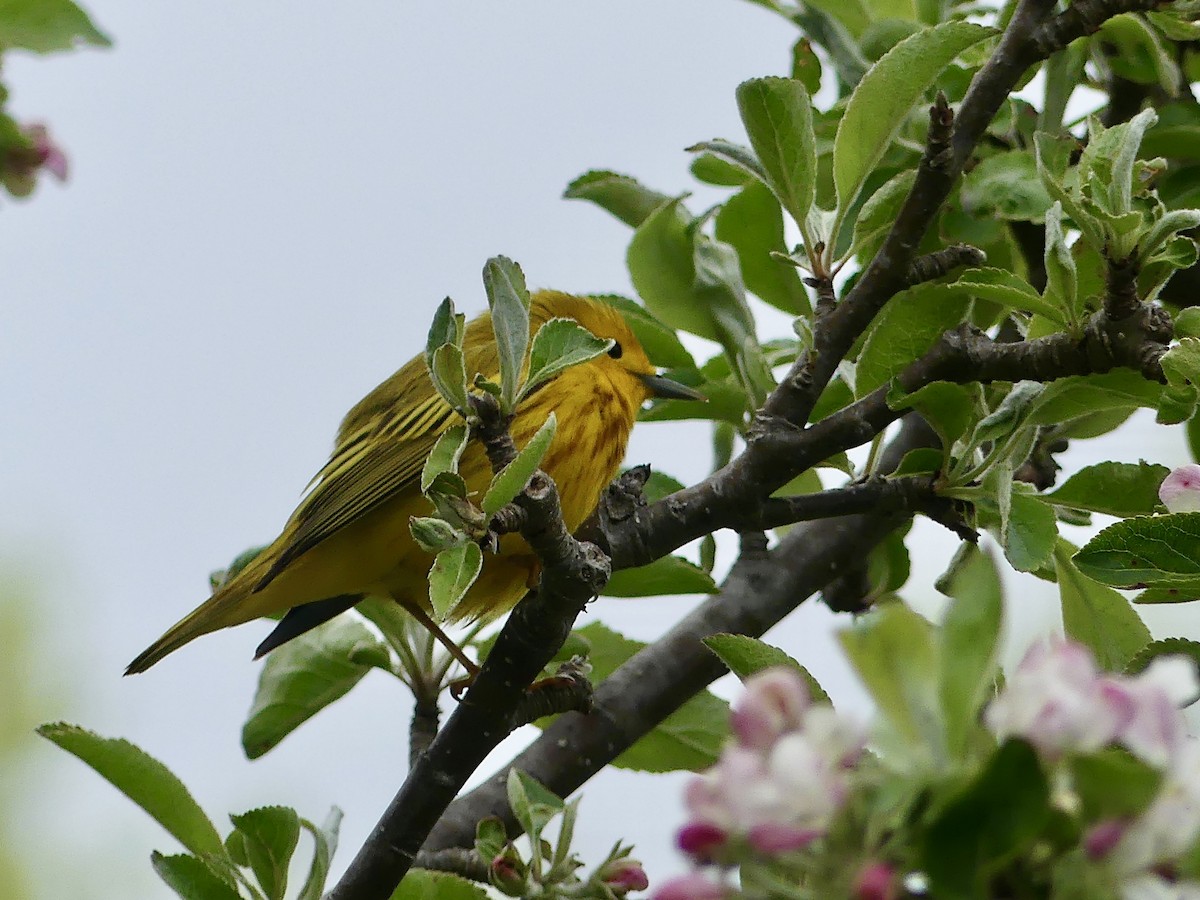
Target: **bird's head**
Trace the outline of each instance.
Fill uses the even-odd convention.
[[[600,300],[551,291],[539,291],[533,295],[530,312],[534,331],[542,323],[553,318],[571,318],[599,338],[614,341],[608,353],[587,363],[616,383],[629,385],[634,394],[640,393],[639,403],[649,398],[704,400],[703,395],[691,388],[659,375],[635,334],[621,313],[614,307]]]

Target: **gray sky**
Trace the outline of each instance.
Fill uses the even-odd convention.
[[[0,598],[32,611],[40,625],[40,664],[33,673],[7,673],[34,683],[36,721],[66,720],[134,741],[176,770],[224,832],[226,813],[281,802],[318,821],[334,803],[347,812],[336,870],[346,865],[403,778],[409,701],[400,685],[377,673],[258,762],[244,760],[237,739],[258,675],[251,651],[268,629],[254,624],[204,638],[137,679],[119,677],[127,660],[205,596],[208,572],[276,533],[326,454],[341,413],[420,348],[434,306],[448,293],[469,313],[484,307],[479,271],[486,258],[501,252],[521,262],[531,285],[578,291],[631,291],[623,262],[628,229],[591,206],[559,200],[566,183],[590,167],[627,171],[666,193],[695,190],[697,211],[719,198],[687,177],[685,145],[714,136],[741,137],[732,90],[745,77],[786,72],[794,32],[762,9],[736,0],[472,4],[363,0],[338,7],[273,0],[209,0],[164,4],[96,0],[89,8],[116,48],[46,59],[13,56],[5,74],[19,118],[46,121],[72,158],[69,185],[43,184],[32,200],[0,211],[4,259],[0,371],[5,425],[0,434],[0,576],[26,584]],[[29,737],[25,776],[11,815],[29,823],[24,846],[62,864],[47,865],[39,897],[168,897],[148,866],[149,850],[177,851],[171,838],[78,762]],[[671,849],[681,780],[612,772],[585,789],[580,850],[595,863],[617,838],[632,840],[656,879],[680,867]],[[829,615],[812,603],[771,634],[853,709],[863,699],[831,648]],[[709,460],[706,427],[646,424],[634,435],[629,460],[654,463],[687,482],[703,476]],[[696,603],[696,599],[597,602],[588,613],[633,637],[650,639]],[[924,525],[918,533],[921,597],[954,544]],[[1145,447],[1145,428],[1113,452],[1118,459],[1181,462],[1179,442],[1155,454]],[[1053,594],[1022,593],[1029,628],[1054,621]],[[788,324],[774,315],[768,328],[784,334]]]

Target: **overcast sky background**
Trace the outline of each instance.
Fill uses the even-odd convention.
[[[251,653],[268,629],[254,624],[206,637],[136,679],[119,677],[129,659],[207,594],[207,573],[275,535],[327,453],[338,420],[357,399],[420,349],[432,311],[447,293],[470,313],[485,307],[479,272],[486,258],[501,252],[521,262],[532,286],[631,293],[623,261],[628,229],[592,206],[559,199],[567,182],[593,166],[628,172],[666,193],[696,190],[696,210],[720,198],[689,179],[685,145],[714,136],[741,137],[732,90],[745,77],[786,72],[794,31],[759,7],[733,0],[472,4],[362,0],[336,7],[272,0],[198,0],[167,4],[98,0],[88,7],[116,48],[47,58],[12,55],[4,76],[20,119],[46,121],[72,159],[69,185],[43,184],[32,199],[0,210],[2,325],[0,329],[0,587],[4,628],[25,621],[37,640],[34,665],[22,667],[20,654],[0,654],[6,694],[21,686],[33,699],[17,723],[20,767],[0,790],[11,847],[37,862],[35,898],[170,897],[147,864],[151,848],[176,853],[174,840],[80,763],[29,734],[33,724],[62,719],[136,742],[177,772],[225,833],[228,813],[281,802],[318,821],[334,803],[346,811],[336,872],[348,863],[404,776],[410,702],[400,685],[377,673],[254,764],[242,757],[238,737],[259,673]],[[682,779],[612,772],[585,788],[578,848],[594,864],[619,837],[635,843],[654,880],[681,868],[671,848]],[[806,663],[844,708],[865,710],[862,694],[831,647],[833,616],[808,603],[768,637]],[[692,482],[708,472],[708,430],[701,424],[640,426],[628,455]],[[696,598],[597,602],[587,613],[634,637],[650,640],[695,604]],[[1183,463],[1182,441],[1143,419],[1109,446],[1116,459]],[[1054,594],[1045,584],[1019,581],[1009,654],[1058,617]],[[937,607],[931,583],[954,547],[948,536],[920,522],[912,600],[925,611]],[[1157,633],[1179,632],[1191,610],[1151,610]],[[529,737],[523,731],[495,756],[498,765]],[[776,314],[765,318],[767,335],[788,332]],[[1073,450],[1066,461],[1076,467],[1093,458]]]

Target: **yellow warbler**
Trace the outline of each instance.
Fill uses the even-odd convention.
[[[259,649],[260,655],[347,609],[368,595],[393,597],[442,639],[446,640],[429,617],[428,576],[433,556],[419,547],[410,534],[409,517],[430,514],[430,505],[419,490],[422,465],[440,434],[461,420],[434,389],[421,357],[409,362],[360,401],[342,421],[331,457],[277,539],[200,606],[177,623],[129,665],[125,674],[140,672],[201,635],[271,614],[288,613]],[[593,512],[603,489],[616,474],[640,406],[650,396],[697,399],[699,394],[656,374],[638,340],[617,310],[599,301],[546,291],[534,294],[530,310],[531,330],[553,318],[571,318],[598,337],[616,341],[608,354],[568,369],[532,392],[517,408],[510,430],[518,448],[524,446],[554,411],[558,428],[541,466],[557,482],[565,525],[573,531]],[[513,534],[501,538],[498,554],[487,556],[481,575],[451,616],[455,619],[489,619],[509,610],[537,580],[538,560],[521,536]],[[467,324],[464,347],[468,373],[479,372],[498,381],[499,361],[489,313]],[[491,468],[481,447],[473,440],[464,452],[458,468],[470,491],[483,492],[490,482]]]

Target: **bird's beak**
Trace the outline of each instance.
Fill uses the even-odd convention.
[[[705,396],[692,388],[657,374],[639,375],[653,398],[701,401],[708,401]]]

